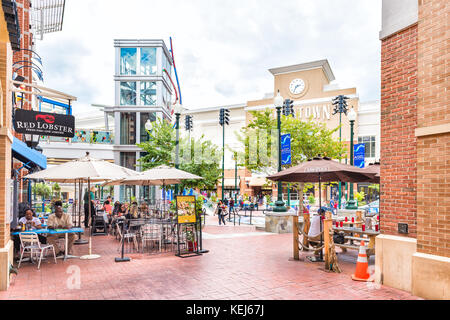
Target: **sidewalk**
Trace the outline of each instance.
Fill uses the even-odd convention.
[[[316,264],[306,261],[289,261],[292,254],[292,234],[272,234],[256,231],[254,226],[233,226],[227,222],[227,226],[218,226],[217,217],[207,217],[207,225],[204,229],[204,249],[211,250],[201,256],[182,259],[169,254],[154,256],[133,254],[131,262],[116,263],[118,242],[109,236],[98,236],[93,238],[93,252],[101,255],[100,260],[84,260],[74,259],[64,262],[58,259],[58,264],[43,262],[41,270],[37,270],[36,266],[24,263],[8,291],[0,293],[0,299],[197,299],[418,299],[406,292],[370,283],[352,281],[350,277],[354,270],[357,252],[350,252],[343,255],[339,254],[339,261],[343,273],[339,274],[325,272],[321,263]],[[86,254],[87,246],[74,246],[76,255]]]

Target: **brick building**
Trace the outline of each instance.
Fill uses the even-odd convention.
[[[0,267],[0,290],[6,290],[9,285],[9,268],[13,261],[13,244],[10,238],[10,227],[14,228],[17,224],[18,216],[18,203],[25,200],[24,193],[30,193],[30,184],[21,179],[32,170],[46,167],[46,157],[31,147],[35,147],[29,140],[27,145],[24,141],[27,135],[17,134],[14,130],[12,122],[14,109],[18,108],[28,110],[32,109],[37,95],[42,98],[52,96],[58,99],[65,99],[66,95],[61,93],[56,94],[53,90],[37,85],[36,80],[42,81],[42,65],[35,60],[36,56],[33,35],[40,35],[42,40],[43,34],[61,30],[65,1],[61,0],[49,2],[49,0],[3,0],[0,15],[0,121],[0,204]]]
[[[448,22],[449,6],[446,0],[383,0],[382,30],[380,34],[381,44],[381,159],[380,207],[382,235],[377,238],[376,265],[377,281],[426,298],[450,299],[450,228],[449,215],[450,193],[448,187],[450,179],[450,119],[448,65]]]

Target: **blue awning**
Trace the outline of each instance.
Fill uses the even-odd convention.
[[[38,166],[42,169],[47,169],[47,157],[39,152],[35,150],[28,147],[25,143],[15,137],[13,138],[12,149],[13,157],[24,163],[29,168],[33,167]]]

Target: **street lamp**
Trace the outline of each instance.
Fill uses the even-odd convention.
[[[348,116],[348,118],[350,122],[350,165],[354,166],[354,154],[353,156],[354,150],[354,141],[353,143],[354,137],[354,123],[356,119],[357,115],[353,108],[349,111]],[[357,209],[356,201],[354,200],[353,189],[353,183],[350,183],[350,192],[348,204],[347,203],[346,209]]]
[[[153,127],[153,125],[152,121],[149,120],[151,119],[147,119],[147,120],[144,126],[146,127],[144,128],[148,131],[151,131]]]
[[[283,102],[284,102],[283,98],[280,94],[279,89],[277,95],[274,99],[274,104],[276,108],[277,112],[277,117],[278,139],[278,172],[282,171],[281,170],[281,110],[283,106]],[[287,210],[284,203],[282,199],[282,182],[278,180],[278,190],[277,201],[275,202],[275,206],[273,210],[275,212],[286,212]]]
[[[36,148],[39,143],[40,137],[39,135],[29,134],[24,134],[24,138],[25,142],[26,143],[28,147],[33,149]]]
[[[178,169],[179,167],[179,125],[181,113],[182,113],[184,109],[181,104],[177,102],[174,107],[174,111],[176,118],[176,149],[175,168]],[[177,183],[175,186],[175,195],[178,195],[179,189],[178,191],[179,187]]]

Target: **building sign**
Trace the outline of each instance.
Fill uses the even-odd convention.
[[[74,138],[75,126],[75,118],[71,115],[67,115],[32,111],[32,110],[17,109],[15,112],[13,124],[16,132],[23,134],[29,134],[49,136],[63,137]]]
[[[354,147],[354,166],[358,167],[359,168],[364,168],[365,164],[365,144],[355,144]]]
[[[281,164],[283,165],[287,165],[291,164],[291,136],[290,134],[286,134],[281,136]]]
[[[183,224],[194,223],[196,222],[196,201],[195,196],[176,196],[176,203],[177,219],[179,224]]]

